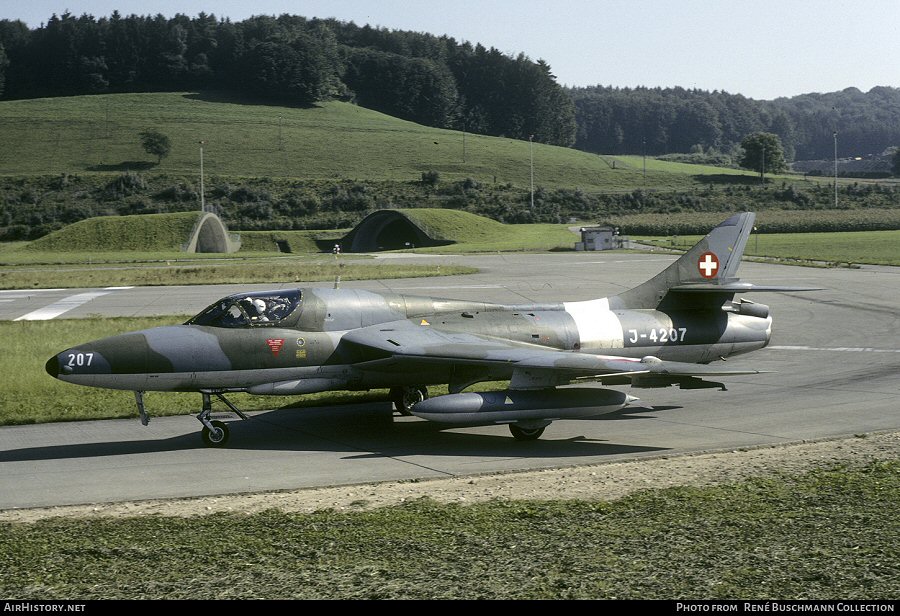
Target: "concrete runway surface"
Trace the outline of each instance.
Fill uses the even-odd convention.
[[[749,294],[749,299],[770,305],[775,321],[770,347],[729,361],[729,368],[748,367],[776,372],[725,379],[728,390],[626,389],[645,403],[596,420],[554,422],[537,442],[516,443],[504,426],[446,429],[414,417],[392,417],[389,402],[251,413],[251,421],[233,421],[228,449],[207,449],[200,440],[199,423],[192,416],[153,418],[146,429],[135,419],[0,427],[0,509],[196,496],[535,469],[833,437],[900,428],[900,268],[865,266],[859,269],[819,269],[744,262],[739,273],[744,280],[757,283],[825,287],[815,292]],[[558,253],[449,256],[384,255],[378,259],[465,264],[481,268],[481,273],[465,276],[342,283],[342,287],[503,302],[583,300],[618,293],[651,277],[676,258],[665,254]],[[195,314],[223,295],[246,289],[282,288],[296,285],[275,284],[24,291],[0,291],[0,319],[169,315]],[[165,394],[151,393],[147,399],[151,416],[154,404],[164,404]]]

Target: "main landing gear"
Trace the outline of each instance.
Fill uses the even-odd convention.
[[[208,392],[201,392],[203,400],[202,411],[197,415],[197,419],[203,424],[201,435],[204,444],[210,447],[223,447],[227,444],[229,437],[229,431],[228,424],[217,420],[210,420],[210,415],[212,410],[211,403],[211,394]],[[242,419],[249,419],[246,415],[229,401],[220,393],[214,393],[214,395],[225,404],[228,408]]]
[[[405,386],[391,388],[389,394],[395,408],[401,415],[406,416],[412,415],[412,407],[428,398],[428,389],[424,386]]]
[[[545,428],[550,425],[551,421],[545,420],[532,420],[515,423],[510,423],[508,427],[515,440],[520,441],[531,441],[539,439],[544,432]]]

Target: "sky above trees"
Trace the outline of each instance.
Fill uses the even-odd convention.
[[[564,0],[554,4],[539,0],[414,0],[305,0],[301,3],[284,0],[257,0],[251,3],[228,0],[32,0],[26,3],[0,2],[0,19],[20,19],[35,28],[55,14],[107,16],[116,10],[125,15],[209,13],[239,21],[253,15],[299,14],[308,17],[330,18],[389,28],[450,35],[458,40],[483,44],[513,55],[523,52],[533,60],[544,59],[563,86],[674,86],[739,93],[752,98],[766,99],[812,92],[831,92],[854,86],[864,91],[879,85],[900,87],[900,74],[896,70],[896,60],[900,55],[900,40],[895,31],[900,19],[900,3],[895,0],[866,0],[857,4],[836,0],[758,0],[752,3],[721,2],[717,0],[648,0],[638,3],[628,0]]]

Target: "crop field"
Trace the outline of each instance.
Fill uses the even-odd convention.
[[[893,230],[900,228],[900,209],[871,208],[873,209],[846,210],[838,209],[806,211],[802,210],[766,210],[758,212],[755,225],[761,234],[786,233],[820,233],[829,232],[840,233]],[[648,236],[653,235],[703,235],[736,212],[705,211],[701,212],[675,212],[667,214],[643,214],[613,215],[605,218],[604,222],[621,228],[623,234]]]
[[[779,259],[790,259],[812,261],[833,265],[867,264],[900,266],[900,231],[871,231],[867,232],[823,233],[801,233],[751,234],[745,250],[745,255]],[[688,249],[701,239],[700,234],[676,237],[638,236],[631,238],[639,242],[650,243],[667,248]]]

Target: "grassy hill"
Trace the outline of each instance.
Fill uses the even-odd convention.
[[[704,177],[743,173],[732,170],[650,160],[645,178],[640,157],[609,158],[569,149],[514,140],[429,128],[346,103],[329,102],[306,108],[253,104],[212,94],[184,93],[144,93],[68,97],[0,102],[0,129],[6,146],[0,149],[0,173],[7,175],[47,175],[138,170],[189,176],[199,175],[200,141],[204,141],[204,172],[211,176],[265,176],[307,179],[334,179],[417,181],[423,171],[437,171],[446,179],[474,178],[482,184],[503,183],[530,186],[532,153],[536,186],[574,188],[590,191],[623,191],[637,188],[682,189],[704,183]],[[171,137],[172,151],[160,164],[140,146],[139,131],[156,128]]]
[[[565,225],[547,224],[509,225],[467,212],[432,208],[398,210],[434,239],[448,240],[455,243],[449,245],[418,249],[422,252],[489,252],[501,250],[545,251],[552,250],[571,250],[578,238]]]
[[[55,251],[74,252],[91,250],[112,251],[179,251],[188,240],[193,227],[201,216],[202,212],[184,212],[169,214],[153,214],[126,216],[111,216],[91,218],[74,223],[29,243],[24,249],[31,251]]]

